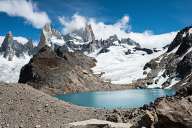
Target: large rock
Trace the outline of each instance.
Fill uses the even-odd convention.
[[[39,53],[34,56],[27,65],[24,66],[21,71],[19,81],[21,83],[27,83],[38,89],[40,89],[49,93],[54,94],[52,93],[74,92],[83,91],[98,90],[102,88],[108,88],[108,86],[92,73],[90,68],[94,66],[95,66],[95,60],[80,53],[75,52],[61,51],[57,50],[55,53],[51,48],[47,47],[43,47],[39,52]]]
[[[173,128],[191,128],[192,126],[192,96],[190,95],[191,96],[177,98],[177,97],[170,97],[160,99],[155,102],[155,108],[158,119],[158,122],[156,123],[156,127],[161,128],[166,128],[164,127]]]
[[[147,125],[152,127],[159,128],[191,128],[192,126],[192,85],[190,81],[191,81],[192,76],[189,76],[191,77],[184,81],[182,81],[178,84],[182,84],[183,85],[178,87],[180,88],[175,88],[176,90],[176,94],[173,96],[172,96],[157,98],[154,103],[149,106],[148,107],[146,111],[149,111],[143,117],[140,122],[140,124],[149,124]],[[151,118],[147,118],[145,117],[149,117],[150,114],[152,114]],[[152,118],[153,120],[153,121],[151,120]]]

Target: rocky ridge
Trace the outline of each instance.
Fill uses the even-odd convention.
[[[38,47],[39,49],[46,45],[52,48],[52,49],[56,48],[56,49],[60,46],[64,49],[70,51],[78,51],[84,53],[89,53],[93,52],[98,49],[106,48],[111,46],[115,46],[124,44],[131,45],[138,47],[140,47],[140,45],[136,42],[132,40],[129,38],[125,39],[121,39],[121,40],[115,35],[110,36],[107,40],[99,40],[95,39],[95,37],[94,33],[90,24],[87,24],[84,28],[77,30],[74,31],[70,33],[63,35],[52,27],[50,24],[46,24],[42,30],[40,40]]]
[[[146,81],[143,83],[154,86],[158,84],[159,84],[164,88],[168,87],[172,87],[173,85],[187,77],[187,76],[191,74],[191,53],[192,53],[191,49],[192,39],[192,35],[191,33],[192,27],[187,27],[178,32],[178,33],[173,41],[169,46],[167,51],[163,54],[158,57],[153,59],[144,66],[144,71],[147,75],[147,78],[143,80]]]

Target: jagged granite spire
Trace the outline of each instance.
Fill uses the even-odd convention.
[[[40,41],[38,47],[40,49],[45,46],[52,47],[50,48],[54,49],[55,44],[60,45],[59,42],[65,43],[64,42],[63,38],[61,34],[61,33],[51,27],[51,24],[46,24],[43,28],[41,32]],[[55,38],[55,42],[54,40]],[[58,41],[59,40],[61,41]]]
[[[93,52],[97,49],[97,45],[98,45],[95,39],[95,36],[93,32],[92,27],[90,24],[86,24],[85,31],[85,42],[90,42],[90,51],[88,52]]]
[[[84,41],[86,42],[90,41],[88,42],[94,42],[95,40],[95,36],[93,32],[92,27],[90,24],[86,24],[85,30],[85,34]]]
[[[11,32],[11,31],[7,33],[5,38],[1,46],[0,51],[1,52],[2,52],[4,57],[5,57],[6,59],[7,57],[10,62],[12,60],[14,55],[13,42],[13,36]]]
[[[46,24],[43,28],[41,32],[40,41],[38,47],[40,49],[45,46],[47,45],[47,46],[51,47],[51,44],[50,39],[52,34],[51,25],[50,24]]]

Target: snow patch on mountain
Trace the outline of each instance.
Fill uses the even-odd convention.
[[[0,56],[0,75],[1,73],[0,78],[0,82],[13,83],[17,83],[19,79],[20,71],[23,66],[28,63],[31,57],[27,55],[23,56],[25,57],[19,57],[21,58],[15,57],[14,57],[12,61],[8,61],[7,59],[2,56]]]
[[[66,42],[62,39],[58,39],[57,37],[53,36],[52,35],[51,39],[50,39],[53,44],[58,44],[56,45],[63,46],[65,43]]]
[[[99,52],[97,51],[89,55],[93,57],[97,60],[96,68],[95,66],[93,69],[92,69],[95,74],[99,74],[103,73],[102,78],[104,78],[104,80],[110,81],[114,84],[127,84],[132,82],[138,79],[146,77],[143,74],[143,68],[146,63],[152,59],[159,56],[160,55],[165,52],[164,50],[151,54],[147,54],[146,52],[142,51],[137,51],[137,49],[134,53],[126,55],[125,52],[127,52],[130,48],[132,51],[134,46],[126,45],[122,45],[124,46],[112,46],[108,48],[109,50],[109,52],[100,54],[96,54]]]

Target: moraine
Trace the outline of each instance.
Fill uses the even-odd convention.
[[[171,89],[129,89],[131,90],[116,91],[112,91],[94,92],[90,92],[76,93],[72,93],[60,95],[57,95],[56,97],[67,102],[77,105],[86,107],[103,108],[111,109],[120,108],[134,108],[141,107],[145,104],[149,104],[149,103],[154,101],[156,98],[164,96],[171,96],[175,94],[175,90]]]

